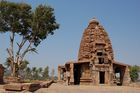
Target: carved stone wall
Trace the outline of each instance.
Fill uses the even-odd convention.
[[[88,27],[85,30],[83,34],[83,36],[81,40],[79,51],[78,57],[78,61],[90,60],[95,57],[98,49],[100,49],[100,45],[103,45],[104,49],[103,51],[105,52],[108,58],[108,59],[113,60],[114,56],[113,58],[114,54],[113,56],[113,51],[112,47],[111,42],[106,31],[104,30],[103,26],[100,25],[98,21],[94,18],[89,22],[89,23]]]

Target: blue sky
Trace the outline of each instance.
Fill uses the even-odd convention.
[[[55,10],[55,14],[57,21],[60,25],[60,29],[56,30],[55,34],[53,36],[49,36],[46,40],[44,40],[41,44],[37,49],[38,49],[39,54],[30,54],[26,57],[30,62],[30,66],[33,67],[33,66],[40,67],[45,67],[47,64],[50,68],[54,68],[57,69],[58,64],[63,64],[68,61],[71,60],[77,60],[80,42],[84,29],[87,27],[89,20],[95,17],[99,20],[100,24],[104,26],[105,30],[107,31],[112,42],[113,47],[115,56],[115,60],[124,63],[132,65],[140,65],[140,33],[140,0],[8,0],[10,1],[19,2],[23,1],[28,3],[35,7],[40,4],[46,4],[52,6]],[[6,48],[8,47],[9,43],[9,38],[6,34],[2,34],[1,36],[0,34],[0,63],[4,63],[7,55],[6,52]]]

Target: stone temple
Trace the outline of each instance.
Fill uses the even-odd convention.
[[[130,73],[129,75],[130,70],[130,66],[126,64],[121,63],[114,60],[114,55],[112,46],[111,41],[107,33],[103,27],[97,20],[97,19],[94,18],[90,20],[88,26],[85,30],[82,37],[79,50],[78,58],[77,62],[71,61],[68,62],[64,65],[59,65],[58,68],[58,81],[62,82],[66,82],[67,80],[67,78],[66,73],[69,72],[70,74],[70,78],[69,83],[73,85],[81,84],[92,85],[101,85],[99,84],[108,85],[128,85],[130,82]]]

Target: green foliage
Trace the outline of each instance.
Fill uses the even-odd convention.
[[[22,64],[17,65],[20,67],[17,67],[21,70],[23,70],[28,67],[26,66],[30,63],[28,62],[30,61],[24,60],[20,63]],[[10,67],[10,63],[11,61],[10,60],[12,59],[8,58],[7,58],[5,63],[3,64],[7,67],[5,68],[9,68]]]
[[[49,77],[49,67],[47,65],[44,69],[42,76],[44,80],[47,80]]]
[[[38,71],[36,67],[33,67],[32,70],[31,75],[32,73],[32,79],[34,80],[38,79]]]
[[[43,5],[39,5],[36,9],[34,13],[33,14],[33,18],[32,27],[33,33],[32,31],[33,36],[35,35],[36,37],[34,38],[35,42],[34,45],[37,46],[41,41],[42,40],[46,39],[47,35],[49,34],[53,35],[54,31],[53,33],[54,30],[59,28],[59,25],[55,22],[55,18],[54,13],[53,14],[54,9],[48,6]]]
[[[35,67],[29,68],[31,67],[28,67],[29,62],[26,60],[25,60],[22,65],[19,71],[20,75],[21,78],[26,81],[39,80],[49,80],[47,79],[57,80],[57,76],[54,76],[55,70],[53,69],[52,68],[51,75],[49,75],[49,66],[44,67],[46,68],[38,67],[40,68]],[[5,70],[5,76],[10,76],[10,71],[7,67]]]
[[[29,67],[27,67],[24,72],[24,76],[26,77],[22,77],[26,80],[32,80],[32,76],[31,72],[32,74],[32,69]]]
[[[21,70],[25,70],[26,69],[28,64],[29,64],[29,61],[25,60],[24,61],[23,60],[19,66],[20,71]]]
[[[49,79],[49,68],[47,65],[44,69],[40,67],[40,68],[33,67],[31,68],[28,67],[26,68],[24,76],[27,76],[25,77],[24,78],[24,79],[29,80],[44,80]]]
[[[140,67],[136,65],[135,65],[131,67],[130,72],[130,76],[132,81],[134,82],[138,79],[139,75],[138,72],[140,71]]]
[[[29,61],[25,60],[23,61],[22,61],[18,68],[19,69],[18,73],[23,77],[25,73],[26,69],[28,69],[28,67]],[[4,64],[6,67],[5,72],[6,76],[9,76],[9,73],[11,73],[10,64],[10,59],[8,57],[6,61]],[[29,72],[31,71],[26,71]],[[29,69],[30,69],[30,68],[29,67]]]
[[[24,35],[28,33],[29,29],[30,27],[31,29],[31,17],[32,19],[31,7],[30,5],[23,3],[12,3],[14,2],[1,1],[0,4],[0,25],[1,23],[0,28],[0,32],[12,32]]]
[[[11,63],[10,58],[7,58],[5,63],[3,64],[7,67],[5,68],[9,68],[10,66],[10,61]]]

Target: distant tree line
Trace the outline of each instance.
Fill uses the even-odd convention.
[[[29,62],[26,60],[25,59],[22,63],[22,64],[19,69],[19,77],[25,80],[30,80],[28,81],[33,80],[46,80],[51,79],[56,80],[57,78],[57,76],[54,76],[55,72],[54,68],[53,70],[52,68],[51,73],[49,70],[49,66],[44,67],[46,68],[38,67],[40,68],[34,67],[28,67]],[[10,76],[11,70],[10,69],[10,65],[8,63],[8,58],[7,61],[5,63],[5,68],[6,66],[5,73],[5,77],[6,77]],[[49,72],[50,74],[49,76]]]

